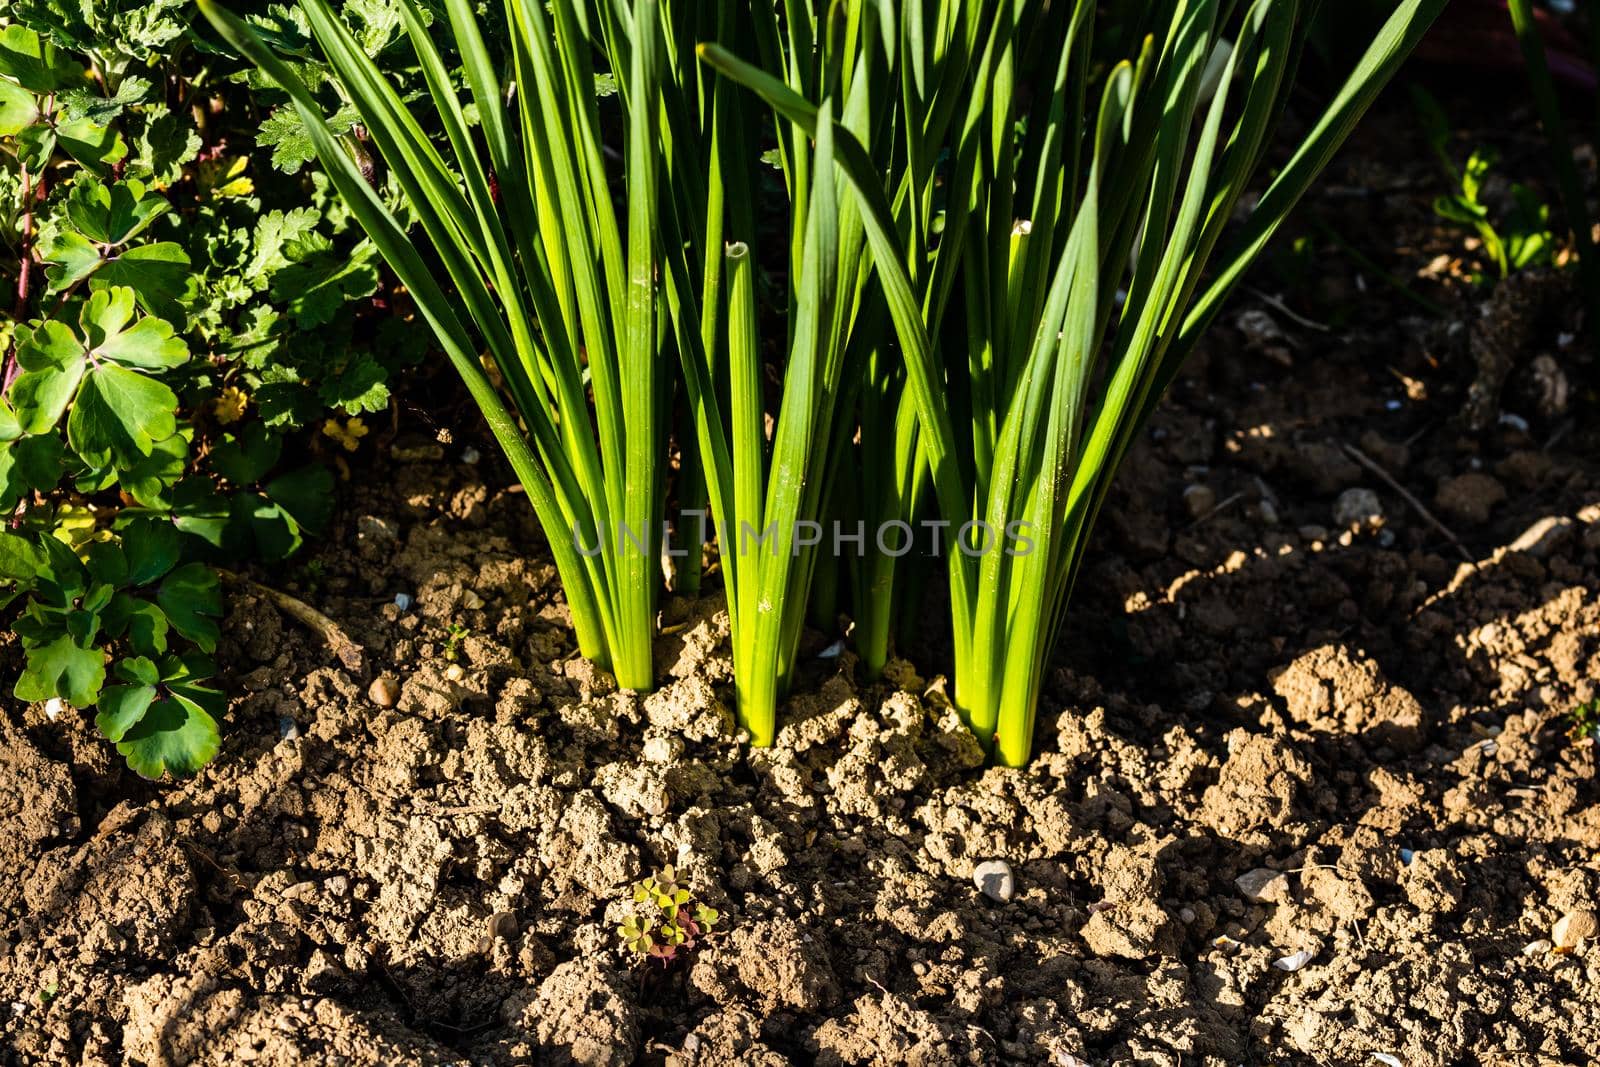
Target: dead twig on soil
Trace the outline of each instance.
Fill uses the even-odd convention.
[[[339,625],[325,615],[295,597],[256,582],[230,571],[219,569],[219,574],[224,582],[237,586],[265,599],[285,614],[316,632],[330,648],[347,669],[358,674],[364,672],[364,649],[350,638]]]
[[[1425,505],[1380,465],[1359,449],[1347,443],[1343,443],[1342,448],[1349,457],[1382,480],[1393,490],[1425,521],[1455,546],[1465,562],[1474,562],[1473,558],[1466,547],[1457,536],[1428,510]]]

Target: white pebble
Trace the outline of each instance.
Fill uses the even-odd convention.
[[[58,697],[52,697],[45,703],[44,712],[49,721],[54,722],[58,720],[65,708],[64,702]]]
[[[461,462],[471,465],[477,464],[481,458],[481,453],[475,448],[468,446],[461,452]]]
[[[1008,903],[1014,895],[1015,883],[1013,872],[1004,860],[995,859],[984,861],[976,865],[973,872],[973,881],[977,888],[987,897],[1001,903]]]
[[[402,612],[408,611],[414,602],[412,596],[407,593],[399,593],[395,595],[393,603]]]
[[[1295,972],[1301,969],[1312,960],[1315,954],[1310,950],[1303,950],[1278,959],[1273,962],[1273,967],[1288,972]]]

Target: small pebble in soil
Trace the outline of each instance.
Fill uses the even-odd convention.
[[[1377,494],[1366,488],[1358,487],[1343,491],[1335,502],[1332,513],[1333,522],[1339,527],[1362,526],[1370,524],[1375,525],[1383,519],[1383,510]]]
[[[1410,866],[1415,856],[1414,850],[1405,848],[1399,849],[1399,856],[1403,865]]]
[[[460,457],[462,462],[469,465],[475,465],[481,460],[481,454],[475,447],[467,446],[462,452]]]
[[[1287,877],[1283,872],[1265,868],[1258,868],[1238,877],[1235,881],[1235,885],[1246,899],[1255,903],[1277,902],[1287,898],[1289,886]]]
[[[1594,910],[1580,909],[1564,914],[1553,926],[1551,938],[1557,950],[1568,951],[1581,945],[1584,940],[1596,937],[1600,932],[1600,917]]]
[[[65,707],[64,702],[58,697],[52,697],[45,703],[44,712],[47,719],[52,722],[56,722],[61,715]]]
[[[1001,903],[1007,903],[1012,899],[1015,889],[1015,881],[1010,865],[1003,860],[995,859],[981,862],[975,866],[973,873],[974,884],[986,897]]]
[[[1288,972],[1295,972],[1303,968],[1315,955],[1311,950],[1301,950],[1301,951],[1285,956],[1273,961],[1273,967]]]
[[[373,702],[381,707],[391,707],[395,705],[400,694],[400,686],[398,681],[394,676],[386,674],[378,677],[369,685],[368,696]]]
[[[395,595],[393,603],[402,612],[408,611],[414,602],[410,594],[402,592]]]
[[[456,663],[452,663],[445,669],[445,677],[452,682],[459,682],[464,676],[464,671],[460,664]]]
[[[491,915],[488,920],[488,934],[490,938],[508,940],[516,935],[518,927],[517,917],[514,911],[500,911]]]
[[[1198,519],[1209,513],[1214,509],[1216,502],[1216,492],[1208,486],[1201,484],[1191,484],[1182,491],[1182,498],[1185,506],[1191,517]]]
[[[300,733],[298,725],[292,717],[285,715],[279,716],[278,729],[281,740],[292,740],[299,737]]]
[[[1541,956],[1547,954],[1554,947],[1550,941],[1546,939],[1538,939],[1525,945],[1522,951],[1524,956],[1533,957]]]

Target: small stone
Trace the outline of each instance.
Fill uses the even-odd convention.
[[[1564,914],[1553,926],[1551,938],[1557,950],[1567,951],[1577,947],[1585,940],[1596,937],[1600,932],[1600,918],[1594,910],[1581,909]]]
[[[1235,879],[1235,885],[1246,899],[1254,903],[1275,903],[1287,899],[1289,887],[1287,876],[1283,872],[1265,868],[1257,868]]]
[[[1546,516],[1533,524],[1508,546],[1510,551],[1527,553],[1535,558],[1547,558],[1567,541],[1573,533],[1575,524],[1570,518],[1563,516]]]
[[[1544,939],[1537,939],[1524,946],[1522,953],[1524,956],[1533,957],[1545,955],[1551,951],[1553,947],[1552,943],[1548,940]]]
[[[413,598],[410,594],[402,592],[395,595],[393,603],[401,612],[408,611],[414,602]]]
[[[1216,505],[1216,492],[1208,486],[1201,484],[1191,484],[1182,491],[1182,498],[1186,508],[1191,517],[1198,519],[1210,513]]]
[[[1333,520],[1336,526],[1344,528],[1355,526],[1378,525],[1383,520],[1383,511],[1381,503],[1376,493],[1369,489],[1358,487],[1343,491],[1335,502],[1332,513]]]
[[[509,940],[516,935],[518,927],[517,917],[514,911],[500,911],[491,915],[488,920],[488,936],[493,939]]]
[[[463,591],[461,599],[461,606],[467,610],[476,610],[481,609],[484,605],[484,601],[480,595],[473,590],[469,589]]]
[[[1012,870],[1004,860],[995,859],[984,861],[976,865],[973,872],[973,880],[976,887],[987,897],[1001,903],[1007,903],[1012,899],[1015,889],[1015,880]]]
[[[462,462],[469,465],[475,465],[481,460],[481,453],[475,448],[471,446],[467,446],[462,452],[460,457]]]
[[[460,664],[451,662],[444,672],[447,679],[453,682],[459,682],[464,676],[464,671]]]
[[[381,707],[391,707],[395,705],[400,695],[400,685],[397,679],[392,675],[384,674],[375,679],[369,687],[368,696],[376,704]]]
[[[324,884],[327,891],[330,895],[337,897],[346,895],[349,891],[350,882],[348,877],[342,874],[330,877]]]
[[[299,726],[292,717],[285,715],[280,715],[278,726],[281,740],[294,740],[300,736]]]
[[[1295,972],[1301,969],[1314,958],[1315,953],[1310,950],[1303,950],[1280,958],[1273,961],[1273,967],[1288,972]]]
[[[49,721],[54,722],[58,720],[65,708],[64,702],[58,697],[52,697],[46,702],[44,710],[46,716]]]

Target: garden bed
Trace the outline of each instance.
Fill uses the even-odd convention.
[[[1279,309],[1270,267],[1201,351],[1121,473],[1046,688],[1035,762],[1024,770],[985,769],[924,649],[890,664],[888,684],[857,684],[851,656],[813,634],[775,747],[756,753],[733,738],[725,617],[714,597],[666,602],[656,694],[622,694],[575,654],[560,595],[526,501],[494,463],[463,461],[469,440],[438,444],[411,418],[344,481],[338,524],[307,565],[250,575],[323,611],[365,651],[357,666],[247,585],[230,596],[220,657],[232,674],[222,753],[198,778],[173,786],[141,783],[82,715],[8,706],[0,757],[12,794],[0,854],[0,909],[12,931],[0,969],[2,1056],[23,1063],[448,1062],[1371,1062],[1378,1052],[1405,1064],[1582,1062],[1600,1030],[1600,946],[1562,954],[1531,945],[1600,894],[1597,746],[1568,739],[1565,717],[1600,681],[1600,440],[1595,427],[1513,400],[1517,420],[1475,434],[1460,428],[1487,291],[1424,282],[1453,312],[1433,320],[1345,260],[1329,258],[1304,308],[1337,320],[1306,326]],[[1391,269],[1411,271],[1460,243],[1428,226],[1429,179],[1378,162],[1407,120],[1403,107],[1376,120],[1310,208],[1350,236],[1380,232]],[[724,917],[718,931],[671,968],[629,961],[615,933],[632,882],[668,862]],[[1550,331],[1494,343],[1517,389],[1543,381],[1528,359],[1543,353],[1576,390],[1581,369]],[[974,886],[975,863],[1007,862],[1015,895],[1001,903]],[[1366,512],[1375,493],[1383,520],[1348,528]]]

